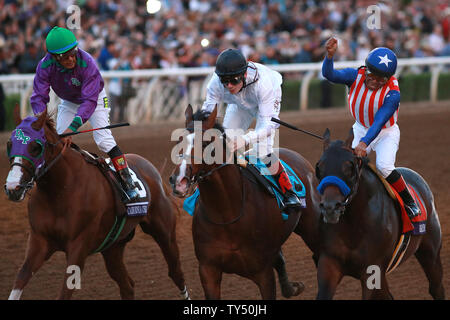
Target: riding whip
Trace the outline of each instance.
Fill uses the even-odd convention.
[[[304,130],[296,127],[292,125],[275,118],[272,117],[271,120],[272,121],[284,126],[288,128],[302,132],[317,138],[323,140],[323,137],[310,132]]]
[[[118,127],[127,126],[131,125],[128,123],[119,123],[117,124],[109,125],[104,127],[92,129],[85,130],[68,133],[59,135],[61,138],[64,137],[70,136],[82,133],[105,129],[110,129]]]

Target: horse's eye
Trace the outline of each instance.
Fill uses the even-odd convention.
[[[43,151],[43,147],[41,143],[37,141],[34,141],[30,143],[28,148],[29,148],[28,150],[31,156],[36,157],[34,158],[40,157]]]
[[[346,175],[348,177],[352,177],[354,173],[354,166],[353,162],[347,161],[343,163],[343,165],[342,170],[345,176]]]

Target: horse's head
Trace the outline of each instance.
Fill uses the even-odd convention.
[[[345,142],[338,140],[330,142],[330,133],[328,129],[324,132],[324,151],[319,161],[316,165],[316,175],[320,183],[317,189],[321,195],[320,208],[324,222],[333,224],[338,223],[341,216],[345,211],[346,206],[354,195],[357,189],[359,181],[361,169],[361,159],[355,156],[351,147],[353,139],[353,130],[350,130],[350,134]]]
[[[10,170],[5,185],[5,192],[9,199],[13,201],[23,201],[26,191],[32,188],[36,173],[44,162],[44,153],[48,140],[45,132],[49,130],[45,125],[49,119],[46,111],[42,112],[38,117],[31,116],[21,120],[17,106],[14,113],[17,127],[13,130],[10,138],[7,143],[7,153],[10,164]]]
[[[172,157],[177,159],[176,163],[177,165],[169,179],[169,182],[172,187],[174,195],[184,197],[188,192],[193,184],[203,177],[203,175],[208,173],[211,167],[224,160],[223,150],[225,150],[224,145],[224,132],[222,127],[216,123],[217,109],[217,105],[211,113],[200,110],[194,114],[190,104],[185,111],[186,121],[186,128],[185,133],[172,153]]]

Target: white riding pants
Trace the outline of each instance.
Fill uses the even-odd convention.
[[[88,120],[93,128],[97,128],[110,125],[109,115],[110,111],[105,90],[104,88],[99,95],[96,108],[94,112]],[[62,134],[69,126],[73,120],[77,112],[79,105],[66,100],[62,100],[58,107],[58,111],[56,125],[57,134]],[[105,129],[103,130],[93,131],[93,138],[98,147],[101,151],[106,153],[116,146],[116,143],[110,129]]]
[[[395,168],[396,153],[398,151],[400,139],[400,130],[397,124],[396,124],[391,127],[382,129],[378,135],[369,145],[366,150],[368,155],[373,149],[376,153],[376,168],[385,179]],[[354,139],[352,144],[352,148],[356,147],[360,141],[367,133],[368,129],[357,122],[353,126]]]

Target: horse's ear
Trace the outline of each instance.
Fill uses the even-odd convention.
[[[18,126],[22,121],[20,113],[20,108],[19,103],[16,103],[14,108],[13,110],[13,114],[15,125]]]
[[[206,122],[206,127],[208,128],[212,128],[214,125],[216,120],[217,114],[217,104],[216,104],[213,110],[209,116]]]
[[[323,136],[323,142],[324,140],[323,146],[323,150],[325,150],[329,147],[330,141],[330,130],[327,128],[324,133]]]
[[[34,122],[32,123],[31,127],[35,130],[37,131],[41,129],[43,126],[47,118],[47,109],[45,109],[38,117],[38,119]]]
[[[351,128],[349,132],[349,134],[345,142],[345,146],[349,148],[350,149],[351,149],[354,137],[353,128]]]
[[[185,124],[187,128],[187,126],[191,121],[192,123],[193,115],[193,109],[191,105],[192,104],[189,104],[185,111],[186,122]]]

